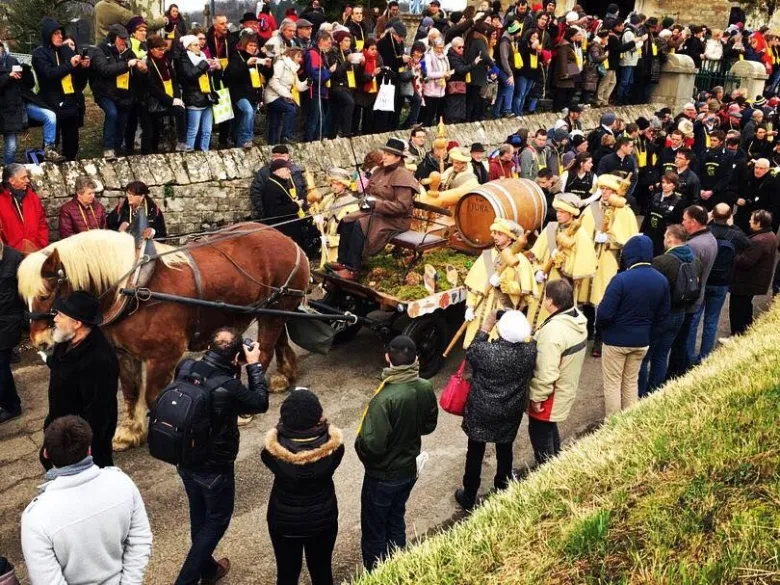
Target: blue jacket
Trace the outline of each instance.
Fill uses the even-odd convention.
[[[649,345],[651,332],[654,325],[662,321],[670,313],[670,289],[667,279],[651,265],[653,248],[652,242],[649,237],[640,234],[629,239],[622,250],[622,263],[625,270],[614,277],[607,287],[604,297],[598,307],[596,320],[598,326],[602,331],[603,342],[609,345],[624,347],[644,347]]]

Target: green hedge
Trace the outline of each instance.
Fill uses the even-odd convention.
[[[577,442],[560,457],[478,509],[468,520],[395,556],[371,574],[357,578],[358,585],[440,585],[628,583],[655,584],[780,583],[780,307],[768,311],[749,334],[716,351],[707,361],[630,411],[610,419],[600,431]]]

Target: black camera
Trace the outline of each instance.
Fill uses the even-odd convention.
[[[80,57],[83,59],[89,58],[89,47],[82,47],[80,51]]]
[[[252,339],[248,338],[244,338],[243,340],[243,344],[247,349],[251,350],[255,342]]]

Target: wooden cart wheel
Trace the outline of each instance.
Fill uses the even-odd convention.
[[[322,302],[334,308],[344,311],[348,311],[356,315],[365,316],[368,312],[365,300],[355,296],[347,294],[341,291],[329,291],[323,299]],[[346,343],[354,339],[361,329],[361,324],[352,324],[342,321],[331,321],[330,326],[337,331],[334,337],[334,345]]]
[[[442,355],[448,343],[448,325],[441,310],[431,314],[412,319],[401,334],[409,337],[416,343],[420,366],[420,377],[425,378],[431,378],[439,372],[445,363],[445,359]]]

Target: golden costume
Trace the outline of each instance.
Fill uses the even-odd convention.
[[[565,278],[573,282],[575,300],[579,288],[584,280],[595,275],[597,266],[597,259],[592,240],[580,224],[582,220],[576,219],[580,212],[578,196],[570,194],[559,194],[553,202],[554,209],[567,211],[575,217],[568,225],[562,225],[557,222],[550,222],[540,234],[530,252],[534,262],[535,275],[539,270],[545,274],[545,282]],[[543,296],[538,299],[534,299],[529,303],[528,319],[534,329],[544,322],[549,315],[543,306]]]
[[[620,251],[627,241],[639,231],[636,217],[624,198],[624,180],[611,175],[599,176],[599,186],[602,190],[607,189],[614,191],[605,202],[603,198],[590,204],[584,211],[581,230],[588,234],[597,256],[598,262],[595,274],[580,286],[578,297],[579,302],[596,306],[600,303],[610,281],[618,273]],[[605,234],[608,241],[604,243],[594,243],[597,232]]]
[[[450,160],[465,163],[467,167],[462,171],[457,173],[454,166],[449,167],[438,177],[438,172],[425,181],[429,187],[428,192],[419,197],[419,202],[445,208],[455,208],[460,198],[479,186],[478,177],[474,174],[471,164],[471,156],[454,147],[449,154]],[[455,226],[455,217],[437,216],[429,231],[435,231],[447,227]]]
[[[329,169],[328,180],[343,184],[347,189],[340,194],[336,194],[332,192],[324,197],[319,205],[319,214],[322,218],[322,222],[317,224],[322,236],[323,255],[322,253],[323,262],[337,262],[339,239],[338,229],[340,221],[348,214],[359,211],[359,201],[355,194],[349,190],[352,181],[348,172],[341,169]]]
[[[494,247],[484,251],[471,268],[465,280],[467,290],[466,307],[475,313],[475,318],[468,323],[464,340],[464,348],[468,348],[488,315],[496,309],[524,309],[532,297],[538,294],[538,285],[534,278],[533,268],[529,260],[520,251],[522,228],[515,223],[500,218],[491,227],[491,231],[498,231],[507,235],[516,243],[502,251]],[[493,286],[489,281],[495,273],[500,279],[500,286]],[[498,337],[495,328],[491,333],[490,339]],[[512,260],[505,262],[508,255]]]

